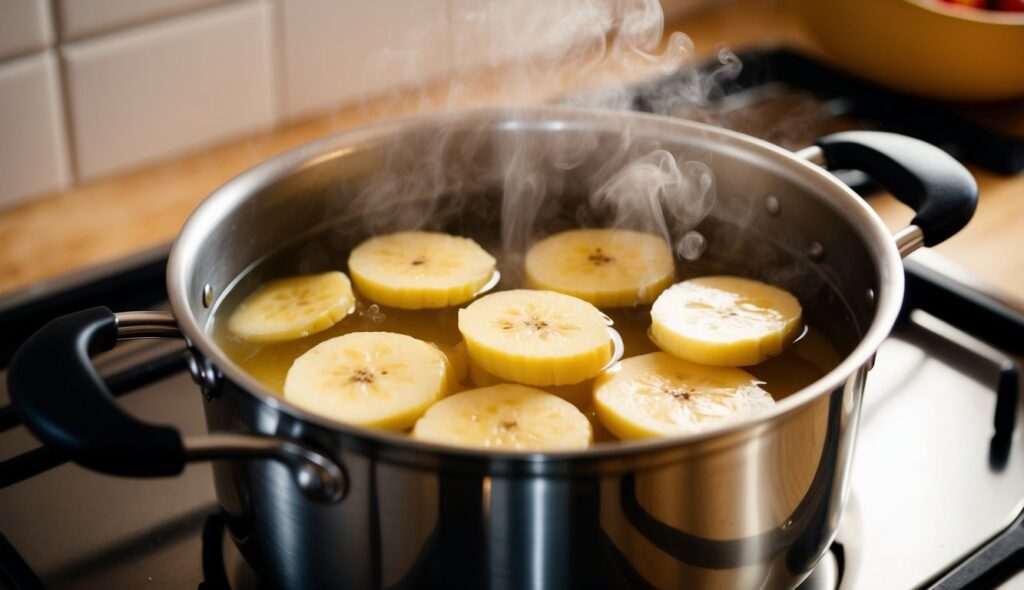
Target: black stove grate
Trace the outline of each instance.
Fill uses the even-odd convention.
[[[677,99],[679,87],[694,87],[696,75],[716,82],[708,89],[716,94],[707,98],[710,104],[780,84],[814,95],[818,102],[826,106],[829,116],[856,121],[858,127],[890,131],[916,137],[943,148],[959,159],[999,173],[1014,174],[1024,170],[1024,129],[1019,136],[1006,133],[1000,126],[1000,111],[1020,110],[1019,104],[971,105],[929,100],[893,91],[840,71],[804,55],[783,48],[746,52],[665,78],[634,87],[633,109],[641,111],[674,116],[683,102]],[[738,61],[740,68],[723,67]]]

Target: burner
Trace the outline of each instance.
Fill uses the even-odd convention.
[[[807,56],[783,49],[750,51],[635,87],[633,107],[637,110],[702,120],[755,135],[786,146],[802,138],[806,142],[831,131],[846,128],[875,128],[914,136],[939,146],[961,159],[1001,173],[1013,174],[1024,170],[1024,136],[1007,132],[1005,121],[1013,120],[1015,104],[977,106],[931,100],[892,91],[832,68]],[[680,88],[690,87],[706,78],[722,84],[706,103],[695,105],[689,92],[682,100]],[[785,121],[785,135],[781,135],[779,121]],[[738,62],[742,68],[732,67]]]

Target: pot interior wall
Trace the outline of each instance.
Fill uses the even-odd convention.
[[[189,304],[200,325],[209,325],[215,306],[203,306],[203,287],[211,285],[219,306],[232,292],[244,293],[271,276],[345,268],[348,250],[370,235],[406,229],[438,230],[473,236],[497,250],[505,285],[516,285],[521,257],[534,238],[582,223],[601,226],[624,218],[614,205],[595,206],[590,196],[628,163],[665,149],[687,168],[686,162],[701,162],[714,176],[715,204],[695,229],[707,240],[700,259],[680,263],[683,276],[716,273],[739,274],[771,282],[794,292],[804,305],[806,316],[845,354],[852,350],[873,318],[867,291],[880,289],[874,251],[837,202],[837,186],[783,154],[703,127],[688,129],[638,118],[624,128],[621,123],[577,120],[518,120],[467,118],[455,122],[383,127],[306,146],[251,172],[220,190],[250,193],[222,212],[204,235],[186,282]],[[661,207],[672,243],[678,242],[693,224],[675,223],[669,207]],[[660,194],[648,183],[636,187],[648,195]],[[631,227],[650,216],[630,217]],[[699,174],[688,179],[699,189]]]

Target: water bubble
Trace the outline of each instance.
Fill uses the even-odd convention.
[[[364,307],[360,305],[357,314],[362,318],[370,321],[375,324],[382,324],[386,319],[386,314],[382,312],[379,305],[375,304],[371,304],[371,305]]]
[[[367,310],[368,316],[371,321],[376,324],[380,324],[384,322],[387,316],[382,312],[377,304],[371,304]]]

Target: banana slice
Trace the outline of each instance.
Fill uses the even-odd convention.
[[[470,357],[468,360],[468,376],[471,383],[478,388],[488,387],[508,382],[482,370]]]
[[[576,407],[556,396],[533,388],[514,384],[503,384],[459,393],[437,402],[417,421],[412,433],[413,437],[422,440],[465,447],[528,451],[572,450],[586,448],[592,440],[592,429],[588,420]]]
[[[356,304],[350,281],[343,272],[333,271],[320,274],[298,276],[271,281],[246,298],[234,311],[228,321],[228,330],[240,339],[255,342],[274,342],[302,338],[330,327],[352,312]]]
[[[467,377],[468,371],[468,357],[466,353],[464,343],[460,342],[454,346],[450,346],[440,343],[432,342],[430,343],[444,354],[451,368],[453,381],[457,383],[462,381]]]
[[[545,392],[553,394],[572,403],[578,407],[590,405],[592,398],[594,379],[588,379],[574,384],[562,385],[552,385],[537,387]],[[508,380],[501,379],[483,370],[469,359],[468,372],[469,382],[476,388],[490,387],[496,385],[509,383]]]
[[[460,311],[458,322],[470,358],[478,368],[500,379],[538,386],[573,384],[596,376],[612,359],[614,346],[607,318],[589,303],[567,295],[547,291],[511,290],[486,295]]]
[[[661,352],[657,352],[625,359],[595,380],[594,399],[599,420],[613,434],[622,439],[631,439],[677,435],[695,432],[716,424],[764,412],[774,404],[772,397],[759,387],[760,383],[754,376],[738,368],[711,367],[686,362]]]
[[[579,229],[552,235],[535,244],[528,252],[525,259],[525,275],[530,288],[555,291],[577,297],[603,308],[632,306],[651,303],[674,279],[675,262],[672,251],[662,238],[651,234],[619,229]]]
[[[802,326],[802,312],[800,304],[794,296],[779,288],[753,280],[726,276],[712,276],[693,279],[676,284],[662,293],[651,308],[651,338],[662,350],[684,360],[713,366],[747,366],[756,364],[778,354],[796,338]]]
[[[543,386],[543,391],[557,396],[571,403],[577,407],[584,407],[591,405],[594,380],[588,379],[575,384]],[[468,377],[473,386],[480,388],[495,386],[507,382],[479,368],[476,364],[469,360],[468,367]]]
[[[303,408],[341,422],[386,429],[401,430],[411,427],[428,407],[448,391],[449,367],[443,353],[427,343],[405,335],[387,332],[355,332],[324,341],[297,358],[287,373],[284,388],[285,399]]]
[[[370,300],[383,305],[406,309],[441,308],[460,304],[472,299],[495,278],[495,259],[471,239],[441,233],[419,232],[401,232],[373,238],[362,243],[351,252],[348,262],[349,271],[358,290]]]

